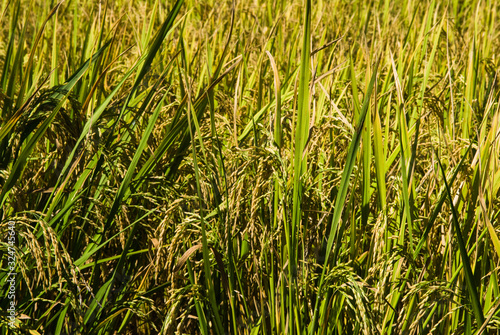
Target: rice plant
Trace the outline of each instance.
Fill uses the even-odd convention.
[[[0,334],[500,334],[500,111],[499,98],[500,4],[493,0],[358,1],[322,0],[196,1],[192,0],[88,1],[2,0],[0,10],[0,295]]]

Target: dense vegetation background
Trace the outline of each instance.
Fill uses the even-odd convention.
[[[0,17],[0,164],[1,334],[296,334],[499,334],[500,321],[499,258],[500,200],[499,3],[493,0],[407,1],[193,1],[2,1]],[[8,328],[7,241],[8,222],[15,222],[17,267],[16,287],[17,319],[15,328]]]

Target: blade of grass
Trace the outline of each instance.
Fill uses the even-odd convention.
[[[452,222],[456,237],[464,269],[464,273],[466,281],[475,318],[478,325],[482,325],[485,321],[481,305],[476,287],[477,287],[470,264],[470,260],[467,252],[465,242],[463,238],[459,222],[458,221],[458,215],[454,206],[451,191],[448,185],[445,172],[438,155],[435,153],[441,172],[448,196],[452,213]]]
[[[335,202],[333,215],[327,245],[325,252],[323,268],[319,281],[318,290],[318,296],[316,300],[313,317],[313,319],[309,327],[309,333],[315,335],[316,331],[318,319],[320,313],[319,308],[321,300],[322,302],[321,296],[326,273],[328,266],[333,245],[338,231],[338,227],[342,213],[349,185],[349,181],[355,162],[357,153],[361,139],[364,122],[370,104],[371,94],[374,87],[378,66],[378,62],[374,67],[372,76],[365,95],[361,111],[357,124],[356,131],[350,144],[346,163],[342,174],[342,178],[339,187],[339,191]]]

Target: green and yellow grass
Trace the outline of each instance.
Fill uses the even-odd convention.
[[[493,0],[407,1],[193,1],[14,1],[2,0],[0,11],[0,164],[1,334],[498,334],[500,326],[499,262],[500,258],[500,128],[499,81],[500,42],[499,3]],[[15,328],[8,327],[7,242],[8,222],[15,222],[17,267],[16,287],[17,317]]]

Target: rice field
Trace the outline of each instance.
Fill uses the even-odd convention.
[[[291,0],[66,1],[2,0],[0,10],[0,335],[11,334],[431,334],[500,334],[500,84],[500,3],[494,0],[403,1]]]

